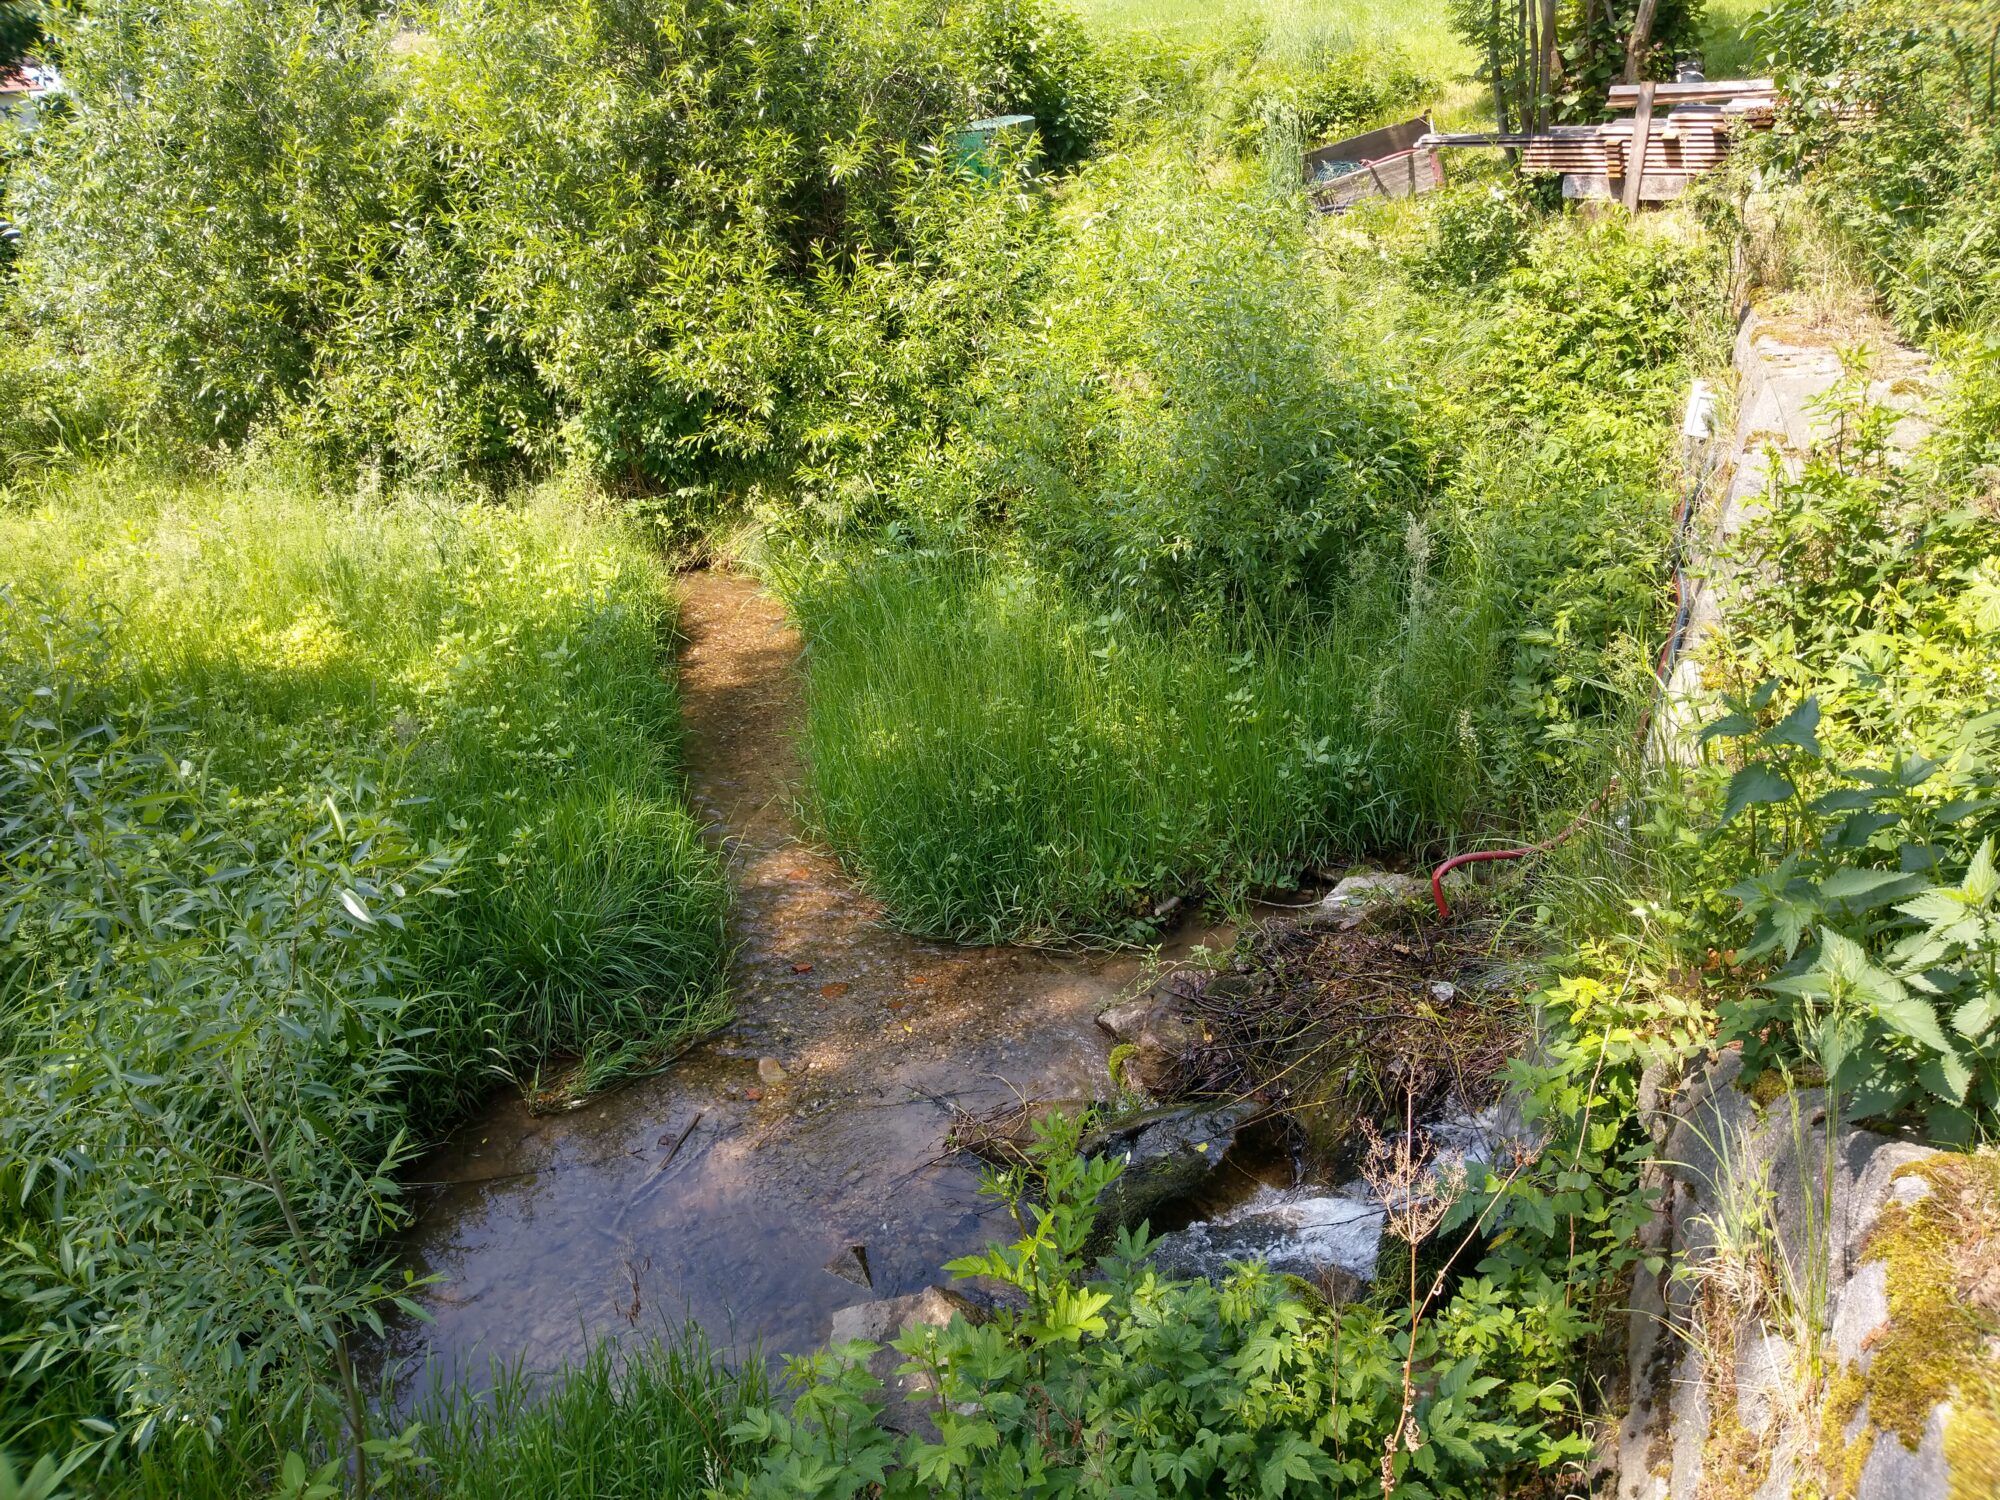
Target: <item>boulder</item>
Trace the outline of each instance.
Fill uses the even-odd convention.
[[[881,1424],[902,1433],[933,1431],[930,1409],[934,1386],[927,1375],[897,1373],[907,1358],[890,1345],[912,1327],[943,1327],[959,1316],[974,1324],[987,1320],[988,1311],[961,1293],[939,1286],[929,1286],[914,1294],[851,1305],[834,1312],[828,1342],[834,1349],[857,1340],[881,1346],[866,1360],[868,1370],[883,1382],[888,1401]]]
[[[1801,1384],[1822,1351],[1795,1348],[1767,1313],[1741,1305],[1740,1271],[1714,1283],[1725,1295],[1703,1295],[1709,1267],[1744,1243],[1780,1288],[1824,1287],[1827,1363],[1867,1373],[1872,1347],[1891,1317],[1885,1267],[1863,1258],[1886,1206],[1916,1201],[1929,1190],[1923,1179],[1894,1174],[1937,1153],[1853,1125],[1830,1128],[1824,1092],[1816,1089],[1781,1093],[1762,1106],[1739,1084],[1740,1057],[1727,1051],[1672,1099],[1664,1085],[1642,1088],[1642,1104],[1653,1116],[1662,1191],[1659,1215],[1643,1248],[1664,1252],[1662,1271],[1639,1274],[1633,1288],[1627,1352],[1628,1409],[1618,1436],[1620,1500],[1690,1500],[1722,1481],[1759,1496],[1789,1493],[1796,1455],[1816,1443],[1818,1419],[1821,1399]],[[1908,1450],[1893,1433],[1876,1433],[1856,1491],[1901,1500],[1947,1500],[1942,1439]],[[1706,1472],[1735,1460],[1714,1438],[1727,1418],[1755,1438],[1767,1466],[1748,1476]],[[1846,1437],[1856,1440],[1868,1424],[1864,1407]]]
[[[1154,1113],[1088,1144],[1090,1153],[1123,1157],[1125,1169],[1100,1200],[1096,1242],[1107,1244],[1118,1228],[1138,1225],[1172,1202],[1192,1196],[1219,1168],[1241,1129],[1256,1113],[1248,1102],[1209,1107],[1190,1106]]]
[[[1344,877],[1318,902],[1295,918],[1299,926],[1312,927],[1330,926],[1343,931],[1352,930],[1398,911],[1429,896],[1428,882],[1413,876],[1379,871],[1368,871]]]
[[[1158,1097],[1173,1093],[1183,1059],[1203,1038],[1203,1031],[1188,1002],[1200,980],[1193,975],[1175,974],[1134,999],[1108,1008],[1097,1017],[1098,1024],[1126,1049],[1119,1063],[1119,1084]],[[1241,976],[1222,975],[1207,982],[1211,985]]]

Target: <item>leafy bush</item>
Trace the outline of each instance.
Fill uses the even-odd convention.
[[[2000,308],[2000,213],[1990,188],[2000,164],[2000,101],[1993,84],[1993,16],[1982,0],[1782,0],[1763,24],[1789,104],[1791,130],[1771,144],[1787,163],[1802,168],[1821,214],[1858,250],[1899,323],[1919,333],[1989,320]]]
[[[1396,548],[1421,492],[1421,458],[1407,438],[1408,409],[1331,341],[1330,308],[1302,267],[1305,241],[1294,204],[1260,194],[1220,192],[1188,166],[1157,158],[1109,161],[1079,184],[1093,209],[1058,254],[1034,318],[996,354],[982,375],[946,493],[961,512],[1009,520],[1034,564],[1070,580],[1107,607],[1149,620],[1274,620],[1325,606],[1368,551]]]
[[[47,1449],[112,1437],[125,1455],[157,1441],[166,1475],[225,1430],[257,1452],[314,1451],[313,1433],[367,1430],[341,1339],[393,1297],[374,1247],[405,1213],[394,1174],[418,1141],[508,1069],[528,1077],[572,1062],[571,1089],[656,1062],[718,1014],[724,884],[674,781],[677,704],[659,666],[665,618],[655,567],[557,495],[520,507],[336,502],[251,474],[193,487],[100,472],[75,479],[42,509],[0,515],[0,541],[21,580],[0,604],[0,1054],[6,1140],[0,1291],[12,1385],[0,1433],[36,1424]]]
[[[0,1417],[11,1428],[33,1410],[90,1418],[138,1448],[183,1423],[213,1431],[251,1390],[271,1393],[273,1420],[297,1428],[340,1406],[357,1413],[358,1388],[326,1388],[328,1354],[343,1360],[342,1328],[372,1318],[391,1292],[350,1264],[398,1218],[390,1175],[410,1149],[401,1109],[423,1033],[404,921],[435,907],[455,856],[413,844],[383,795],[364,786],[242,792],[211,774],[202,752],[175,723],[191,704],[119,694],[108,630],[11,592],[0,594],[0,854],[0,1041],[5,1129],[0,1282],[10,1394]]]
[[[349,469],[379,457],[417,474],[563,457],[636,489],[713,503],[728,485],[783,476],[801,457],[825,465],[820,419],[840,394],[817,358],[823,321],[864,307],[894,314],[938,284],[921,317],[877,327],[871,356],[944,370],[964,361],[1008,299],[1005,258],[940,265],[941,220],[972,211],[1001,244],[1036,215],[1032,196],[994,191],[978,206],[954,162],[932,150],[972,113],[1022,108],[1038,113],[1052,159],[1080,156],[1106,126],[1107,97],[1095,58],[1074,23],[1038,3],[950,0],[802,7],[794,0],[683,0],[662,10],[541,0],[441,0],[406,16],[404,30],[291,0],[229,0],[226,5],[110,6],[62,16],[61,46],[75,101],[39,130],[14,184],[15,214],[27,227],[19,289],[24,321],[85,370],[138,378],[141,413],[189,442],[235,441],[277,419]],[[894,421],[922,422],[928,390],[885,380],[873,397],[900,401]],[[213,128],[214,99],[248,88],[259,107]]]
[[[145,417],[195,444],[235,438],[303,382],[356,274],[351,251],[363,224],[378,214],[368,156],[394,105],[381,57],[387,31],[355,11],[276,0],[170,0],[165,6],[109,6],[52,13],[67,89],[66,106],[40,126],[14,175],[9,213],[25,227],[18,290],[28,324],[47,333],[67,358],[95,372],[138,372]],[[248,101],[250,108],[217,109],[220,99]]]
[[[1755,582],[1736,609],[1740,642],[1719,652],[1716,674],[1736,687],[1732,712],[1707,732],[1738,747],[1723,804],[1718,868],[1741,877],[1729,889],[1749,930],[1738,959],[1776,971],[1722,1007],[1725,1035],[1743,1038],[1747,1065],[1821,1066],[1860,1116],[1918,1112],[1938,1139],[1963,1141],[2000,1106],[2000,1082],[1991,1066],[2000,1019],[2000,927],[1995,927],[1991,846],[2000,833],[2000,719],[1988,711],[2000,673],[1992,643],[2000,620],[2000,548],[1985,517],[1951,503],[1957,443],[1946,429],[1942,464],[1893,462],[1886,448],[1889,414],[1863,406],[1856,383],[1832,393],[1833,437],[1773,491],[1757,524],[1745,529],[1738,563]]]
[[[1519,185],[1511,180],[1504,183],[1470,182],[1439,189],[1428,206],[1423,240],[1409,267],[1410,284],[1421,291],[1437,292],[1489,284],[1521,262],[1527,251],[1535,221],[1532,209]]]

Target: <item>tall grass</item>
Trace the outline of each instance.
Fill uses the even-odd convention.
[[[1126,938],[1142,933],[1149,905],[1168,892],[1201,892],[1227,898],[1291,879],[1313,862],[1424,845],[1465,818],[1486,788],[1467,706],[1489,691],[1491,621],[1442,603],[1406,612],[1403,580],[1385,576],[1356,586],[1332,624],[1233,642],[1214,629],[1141,627],[1091,608],[1054,582],[1009,565],[959,563],[865,565],[793,587],[812,662],[806,724],[813,823],[856,863],[905,924],[926,933],[981,941],[1084,930]]]
[[[504,1370],[489,1391],[476,1397],[452,1390],[419,1414],[425,1425],[421,1448],[429,1466],[423,1482],[410,1486],[412,1495],[444,1494],[455,1500],[513,1500],[527,1496],[589,1496],[593,1500],[675,1500],[702,1495],[721,1472],[734,1445],[725,1432],[749,1410],[771,1401],[766,1370],[759,1361],[731,1370],[713,1356],[699,1331],[691,1328],[674,1340],[651,1340],[630,1350],[599,1342],[579,1364],[545,1383],[531,1379],[517,1368]]]
[[[391,505],[315,494],[268,474],[189,483],[97,469],[70,480],[40,505],[0,518],[0,543],[16,583],[53,607],[106,611],[117,694],[185,702],[190,746],[217,777],[252,792],[362,782],[391,792],[417,835],[464,848],[453,899],[418,932],[419,964],[440,1022],[433,1044],[455,1087],[478,1088],[480,1075],[578,1055],[594,1077],[666,1051],[678,1036],[715,1020],[725,886],[677,786],[678,707],[663,655],[671,625],[661,576],[641,551],[548,490],[505,507],[430,499]]]
[[[1317,53],[1386,44],[1400,48],[1427,71],[1451,78],[1470,71],[1473,59],[1465,44],[1453,34],[1442,5],[1435,0],[1212,0],[1072,0],[1074,8],[1092,28],[1105,35],[1143,31],[1159,32],[1183,47],[1248,32],[1265,37],[1264,50],[1277,60],[1301,60]]]
[[[223,1452],[313,1452],[368,1427],[344,1337],[395,1303],[381,1241],[406,1215],[395,1177],[419,1141],[501,1073],[578,1058],[577,1085],[658,1060],[719,1011],[724,886],[718,858],[702,846],[678,780],[663,579],[643,552],[554,492],[512,505],[343,501],[258,473],[184,484],[100,471],[0,520],[10,579],[0,587],[0,1138],[0,1447],[125,1459],[164,1434],[220,1434]]]

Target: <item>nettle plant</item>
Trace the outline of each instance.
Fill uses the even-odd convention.
[[[1704,738],[1738,743],[1742,762],[1729,781],[1719,838],[1735,838],[1758,872],[1729,888],[1751,930],[1738,960],[1775,963],[1768,978],[1722,1005],[1723,1039],[1742,1041],[1749,1071],[1802,1062],[1817,1065],[1857,1118],[1919,1113],[1933,1138],[1965,1142],[2000,1106],[2000,875],[1996,870],[1994,825],[2000,805],[2000,711],[1973,718],[1942,759],[1909,751],[1880,766],[1843,767],[1830,760],[1819,743],[1820,705],[1809,697],[1780,716],[1773,710],[1779,684],[1768,680],[1705,730]]]
[[[1554,1289],[1548,1312],[1525,1312],[1514,1292],[1523,1279],[1546,1295],[1563,1281],[1551,1247],[1576,1209],[1524,1167],[1461,1198],[1447,1220],[1461,1249],[1479,1244],[1478,1225],[1512,1248],[1488,1255],[1455,1296],[1443,1297],[1444,1273],[1406,1307],[1398,1290],[1339,1309],[1301,1283],[1255,1264],[1234,1267],[1221,1283],[1164,1281],[1147,1263],[1148,1233],[1122,1231],[1093,1272],[1088,1260],[1098,1206],[1123,1164],[1080,1154],[1082,1120],[1057,1116],[1042,1122],[1033,1164],[993,1174],[985,1188],[1007,1204],[1020,1238],[951,1264],[955,1276],[992,1278],[1016,1290],[1021,1303],[984,1322],[913,1328],[895,1342],[904,1374],[928,1383],[930,1430],[901,1435],[882,1425],[883,1387],[864,1363],[879,1347],[859,1341],[790,1363],[793,1406],[754,1410],[728,1434],[739,1444],[735,1474],[716,1494],[754,1497],[923,1496],[1390,1495],[1428,1500],[1491,1495],[1499,1473],[1571,1464],[1588,1450],[1569,1418],[1575,1391],[1551,1370],[1566,1361],[1587,1321]],[[1547,1087],[1540,1096],[1558,1110],[1579,1102]],[[1587,1247],[1571,1265],[1604,1270]],[[1547,1216],[1547,1237],[1529,1221]]]

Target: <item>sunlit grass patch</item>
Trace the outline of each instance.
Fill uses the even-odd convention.
[[[810,814],[818,831],[857,866],[907,926],[927,933],[982,940],[1076,932],[1139,937],[1151,904],[1167,893],[1200,892],[1228,899],[1294,878],[1313,861],[1426,844],[1467,816],[1483,786],[1465,706],[1487,687],[1486,622],[1462,610],[1403,611],[1393,581],[1358,587],[1327,625],[1233,644],[1214,631],[1144,629],[1083,606],[1055,585],[1009,568],[880,564],[801,588],[794,599],[809,639]]]

